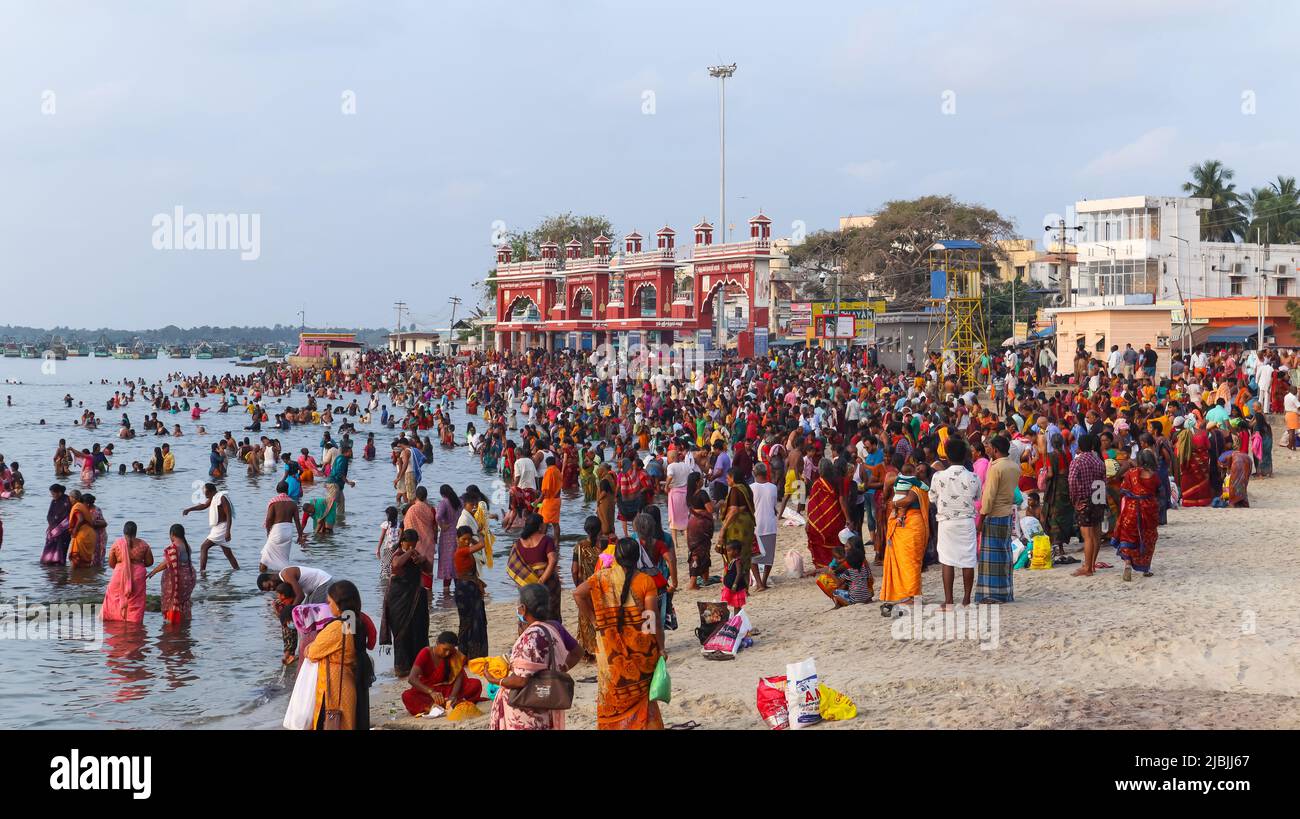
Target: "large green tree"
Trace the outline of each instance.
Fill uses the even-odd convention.
[[[1294,177],[1281,176],[1262,188],[1255,188],[1243,198],[1251,218],[1246,233],[1247,240],[1252,240],[1257,236],[1272,243],[1292,243],[1300,241],[1300,192]]]
[[[791,251],[791,270],[805,297],[820,298],[833,296],[835,271],[840,273],[841,298],[849,299],[868,295],[887,298],[890,310],[910,310],[922,307],[929,296],[928,249],[938,240],[974,240],[986,246],[985,265],[991,276],[996,261],[1006,256],[996,242],[1014,236],[1014,225],[994,210],[981,205],[960,202],[949,196],[932,195],[910,200],[894,200],[885,203],[875,215],[871,226],[813,233]]]
[[[1191,180],[1183,184],[1183,190],[1192,196],[1206,198],[1211,201],[1211,209],[1201,212],[1201,240],[1206,241],[1236,241],[1244,237],[1248,221],[1248,212],[1242,196],[1231,181],[1236,173],[1218,160],[1207,160],[1189,167]]]
[[[510,245],[515,261],[540,258],[541,245],[549,241],[560,245],[560,254],[563,259],[565,245],[575,237],[582,243],[584,256],[591,252],[593,240],[602,235],[611,240],[611,250],[618,250],[614,240],[614,230],[610,219],[600,215],[574,215],[571,211],[547,217],[531,229],[509,232],[504,238]],[[496,300],[496,283],[486,279],[476,283],[482,294],[484,303]],[[488,279],[494,277],[496,272],[494,268],[487,273]]]

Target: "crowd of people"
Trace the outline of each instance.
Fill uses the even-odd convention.
[[[1055,562],[1082,579],[1114,567],[1101,558],[1109,548],[1125,582],[1152,575],[1159,527],[1178,506],[1248,506],[1250,479],[1271,477],[1273,433],[1266,413],[1284,413],[1288,449],[1300,424],[1295,352],[1224,349],[1174,357],[1158,376],[1159,353],[1144,350],[1076,351],[1073,376],[1056,376],[1054,356],[1010,347],[979,358],[979,384],[959,384],[954,360],[935,354],[911,356],[902,373],[880,366],[874,348],[788,349],[749,359],[724,357],[688,371],[601,371],[586,354],[541,351],[418,358],[371,350],[350,372],[276,365],[242,375],[169,378],[167,384],[129,384],[106,403],[112,413],[142,397],[152,404],[143,433],[176,436],[158,414],[244,415],[248,437],[226,432],[212,444],[202,501],[181,511],[208,513],[197,573],[184,525],[172,525],[160,563],[130,520],[110,546],[107,521],[89,488],[112,468],[112,443],[80,449],[61,441],[53,459],[56,478],[69,478],[80,462],[81,489],[52,484],[43,563],[112,570],[103,617],[141,622],[148,579],[161,572],[165,621],[182,626],[191,616],[190,596],[215,545],[239,569],[231,535],[236,506],[224,484],[233,467],[277,477],[276,494],[267,500],[256,587],[274,595],[271,608],[281,625],[283,663],[316,663],[313,727],[367,728],[373,649],[392,650],[394,671],[409,684],[402,702],[414,715],[472,713],[489,698],[493,728],[563,728],[564,708],[527,706],[530,678],[594,662],[598,686],[597,723],[602,728],[661,728],[664,722],[649,689],[669,631],[676,629],[680,568],[691,591],[705,590],[736,611],[770,587],[780,521],[805,527],[811,573],[836,607],[877,602],[886,617],[921,599],[925,568],[935,564],[945,606],[955,606],[957,577],[961,576],[961,605],[1013,603],[1016,549],[1039,533],[1049,537]],[[357,584],[295,559],[293,547],[344,524],[354,446],[366,461],[379,457],[374,430],[359,443],[357,424],[389,432],[393,500],[378,518],[379,625],[363,614]],[[484,580],[501,572],[518,586],[518,635],[512,646],[489,646]],[[435,448],[466,447],[496,490],[425,485]],[[561,508],[576,502],[589,511],[567,568],[561,566]],[[319,451],[285,452],[276,433],[304,424],[323,427]],[[454,599],[459,628],[431,634],[433,591],[437,582]],[[175,464],[165,443],[143,471],[165,476]],[[23,481],[16,462],[1,474],[4,491],[21,493]],[[563,617],[567,574],[577,618]],[[458,432],[452,413],[461,403],[470,422]],[[325,491],[304,500],[304,486],[318,482]],[[124,412],[118,437],[136,435]]]

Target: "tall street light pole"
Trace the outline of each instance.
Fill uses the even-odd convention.
[[[728,241],[726,217],[725,213],[725,81],[734,75],[737,67],[735,63],[730,64],[713,66],[708,68],[709,76],[720,79],[720,225],[724,245]]]

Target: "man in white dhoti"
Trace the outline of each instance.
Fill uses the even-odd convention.
[[[305,543],[305,534],[297,514],[298,506],[287,493],[289,488],[286,481],[281,481],[277,486],[277,494],[268,504],[264,524],[268,536],[260,555],[260,572],[277,572],[289,565],[289,554],[293,542]]]
[[[933,475],[929,497],[935,509],[937,522],[937,551],[942,570],[945,597],[944,610],[953,607],[953,590],[956,568],[962,569],[963,589],[963,606],[969,606],[977,562],[975,517],[981,494],[980,482],[977,476],[965,466],[968,454],[968,447],[965,440],[949,437],[942,448],[951,466]]]
[[[200,572],[205,571],[209,550],[214,545],[220,545],[233,569],[240,568],[229,544],[231,539],[231,529],[233,521],[233,507],[225,491],[218,491],[216,485],[209,482],[204,485],[205,501],[183,510],[182,514],[186,515],[192,511],[208,510],[210,531],[200,547]]]

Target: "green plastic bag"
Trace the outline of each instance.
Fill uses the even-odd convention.
[[[650,685],[650,700],[668,704],[671,700],[671,680],[667,670],[665,659],[661,656],[658,660]]]

